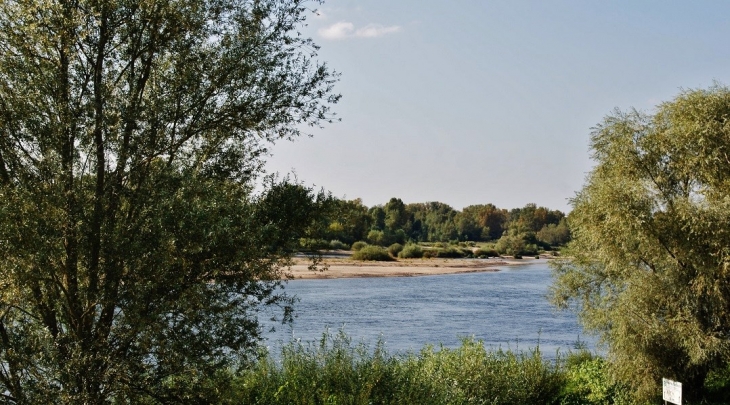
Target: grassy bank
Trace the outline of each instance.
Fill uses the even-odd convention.
[[[333,336],[326,335],[316,344],[293,343],[283,348],[280,358],[275,360],[272,356],[266,356],[240,378],[236,390],[242,403],[263,404],[561,404],[608,404],[616,396],[615,392],[604,388],[595,381],[602,371],[602,361],[584,353],[553,361],[544,359],[539,350],[527,352],[489,351],[479,341],[465,339],[459,348],[454,349],[426,347],[418,353],[390,356],[381,345],[371,348],[361,345],[353,345],[344,334]]]
[[[325,336],[317,345],[292,344],[284,348],[279,363],[268,356],[242,378],[240,387],[241,399],[246,403],[273,404],[516,404],[554,403],[553,399],[558,397],[563,383],[563,375],[551,362],[545,361],[537,351],[523,354],[501,351],[491,352],[486,350],[481,343],[466,339],[458,349],[438,349],[427,347],[417,354],[390,357],[380,344],[372,350],[360,344],[353,346],[347,337],[341,334],[334,337]]]
[[[470,339],[463,340],[462,345],[455,349],[426,347],[418,353],[399,355],[389,355],[381,343],[372,349],[362,344],[353,345],[347,336],[341,333],[335,336],[325,335],[318,343],[293,343],[283,347],[280,358],[266,355],[252,368],[242,374],[235,382],[236,403],[257,404],[460,404],[522,404],[589,405],[632,404],[629,391],[623,387],[609,382],[605,360],[586,351],[576,351],[552,360],[545,359],[539,350],[524,352],[487,350],[481,342]],[[727,398],[718,398],[703,404],[722,404]]]

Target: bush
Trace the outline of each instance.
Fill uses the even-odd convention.
[[[357,251],[353,254],[352,258],[356,260],[377,261],[390,261],[395,260],[389,255],[387,250],[381,247],[377,246],[368,245]]]
[[[462,258],[464,257],[464,253],[460,250],[452,247],[450,247],[443,249],[439,249],[436,254],[436,257],[441,258]]]
[[[404,249],[403,245],[398,243],[393,243],[395,244],[391,244],[388,248],[388,252],[391,256],[396,257],[398,257],[399,253]]]
[[[321,239],[301,238],[299,242],[300,248],[307,251],[325,250],[330,249],[330,243],[325,240]]]
[[[427,249],[423,251],[423,253],[422,257],[425,258],[433,258],[437,257],[438,251],[438,249]]]
[[[333,240],[329,242],[330,249],[337,250],[346,250],[348,249],[348,245],[338,240]]]
[[[354,243],[353,243],[351,247],[351,250],[355,251],[359,251],[360,250],[364,247],[368,246],[368,244],[366,242],[362,241],[358,241]]]
[[[611,382],[608,373],[606,361],[602,358],[594,356],[585,350],[569,354],[565,364],[565,379],[560,405],[588,405],[619,404],[630,404],[629,392],[626,388]]]
[[[421,258],[424,256],[424,252],[421,247],[416,244],[412,244],[408,243],[398,255],[398,257],[403,258]]]
[[[481,258],[498,257],[500,256],[498,252],[496,250],[492,249],[478,249],[474,254],[475,257]]]
[[[462,254],[462,257],[469,258],[475,257],[474,256],[474,252],[472,249],[466,248],[465,248],[460,249],[460,250]]]

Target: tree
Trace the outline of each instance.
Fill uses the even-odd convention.
[[[386,203],[384,207],[385,217],[384,223],[386,228],[390,229],[393,232],[404,227],[409,219],[408,213],[406,212],[405,205],[401,199],[397,198],[391,198],[388,203]]]
[[[505,209],[500,209],[490,203],[485,205],[473,205],[464,208],[462,212],[475,218],[482,229],[482,239],[491,240],[499,239],[507,227],[509,213]]]
[[[541,230],[536,233],[537,240],[552,247],[566,244],[570,239],[570,232],[566,218],[562,218],[557,225],[551,223],[543,226]]]
[[[262,305],[287,305],[287,298],[276,291],[298,237],[305,237],[318,203],[313,191],[298,185],[269,179],[261,195],[252,193],[268,144],[279,139],[295,139],[307,125],[318,126],[332,119],[328,108],[340,98],[332,92],[336,75],[315,60],[317,46],[296,31],[305,19],[303,0],[222,0],[140,1],[125,0],[11,0],[0,3],[0,258],[0,393],[8,403],[207,402],[222,389],[216,373],[253,353],[259,336],[257,312]]]
[[[553,287],[553,298],[560,305],[577,304],[583,325],[601,336],[608,346],[614,376],[630,385],[639,397],[657,396],[661,377],[682,381],[685,397],[701,396],[705,381],[711,372],[726,369],[730,363],[730,155],[730,89],[717,85],[709,89],[684,91],[672,101],[661,104],[653,116],[634,111],[626,112],[615,111],[592,132],[591,145],[596,165],[583,188],[572,201],[573,209],[570,218],[573,241],[569,244],[570,260],[560,262],[555,268],[556,281]]]

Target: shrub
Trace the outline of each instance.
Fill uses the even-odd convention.
[[[565,380],[560,405],[588,405],[619,404],[630,404],[629,391],[624,387],[611,381],[608,373],[606,361],[602,358],[594,356],[585,350],[569,354],[565,364]]]
[[[422,257],[425,258],[433,258],[437,257],[438,251],[438,249],[427,249],[423,251],[423,253]]]
[[[381,247],[377,246],[368,245],[359,250],[354,253],[352,257],[356,260],[377,261],[390,261],[395,260],[389,255],[387,250]]]
[[[460,250],[452,247],[450,247],[443,249],[439,249],[436,254],[436,257],[441,258],[462,258],[464,257],[464,253]]]
[[[360,250],[364,247],[368,246],[368,244],[366,242],[362,241],[356,241],[358,242],[354,242],[351,247],[351,250],[355,251],[359,251]]]
[[[388,248],[388,253],[392,256],[396,258],[399,254],[403,249],[404,248],[402,244],[398,243],[392,243]]]
[[[398,255],[398,257],[403,258],[421,258],[424,256],[424,252],[418,244],[414,244],[408,243]]]
[[[303,250],[313,251],[318,250],[326,250],[330,248],[330,243],[325,240],[321,239],[301,238],[299,242],[300,248]]]
[[[329,242],[330,249],[337,250],[346,250],[348,249],[348,245],[338,240],[333,240]]]
[[[474,254],[475,257],[481,258],[498,257],[500,256],[498,252],[496,250],[492,249],[478,249]]]
[[[524,248],[520,253],[524,255],[528,255],[533,256],[538,254],[539,250],[538,246],[535,244],[526,244]]]

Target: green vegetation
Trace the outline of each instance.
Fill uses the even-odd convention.
[[[280,359],[275,359],[267,353],[250,368],[233,377],[227,395],[231,403],[292,404],[389,404],[440,405],[444,404],[579,405],[651,405],[659,402],[634,401],[630,386],[611,379],[609,362],[585,350],[570,352],[553,360],[545,360],[540,351],[518,352],[500,350],[488,351],[480,341],[464,339],[460,347],[454,349],[426,347],[417,353],[389,355],[381,341],[373,349],[363,344],[354,345],[343,332],[333,336],[325,333],[320,341],[307,343],[293,342],[282,348]],[[687,405],[723,405],[730,397],[730,369],[711,377],[708,387],[712,394],[701,402],[683,401]]]
[[[478,249],[474,252],[474,256],[478,258],[485,258],[498,257],[501,255],[494,249],[480,249],[482,248]]]
[[[388,252],[387,250],[379,246],[368,245],[363,247],[359,250],[354,252],[352,256],[353,260],[374,261],[393,261],[394,259]]]
[[[341,334],[333,338],[325,335],[318,345],[291,344],[283,349],[281,363],[276,362],[270,357],[264,358],[252,370],[244,372],[236,385],[241,403],[291,404],[481,404],[552,404],[559,401],[564,374],[559,367],[543,359],[538,350],[526,354],[507,351],[487,351],[482,343],[469,339],[464,340],[461,347],[454,349],[425,347],[420,353],[393,357],[388,355],[381,343],[372,350],[363,345],[353,346],[347,337]]]
[[[573,258],[557,262],[554,271],[556,282],[553,288],[553,300],[563,307],[577,301],[585,328],[599,333],[609,348],[608,372],[617,381],[628,386],[636,399],[653,399],[659,394],[662,376],[682,382],[686,400],[696,401],[713,394],[716,376],[726,375],[730,365],[730,306],[730,181],[730,88],[716,86],[709,89],[684,91],[674,100],[659,105],[655,114],[647,115],[636,111],[616,112],[605,118],[592,135],[591,145],[597,165],[573,201],[574,208],[569,221],[574,238],[566,254]]]
[[[394,243],[388,247],[388,252],[390,255],[394,257],[398,257],[399,253],[403,250],[404,246],[403,245],[398,243]]]
[[[329,248],[333,250],[348,250],[349,246],[342,242],[338,240],[331,240],[329,244]]]
[[[457,248],[449,246],[445,248],[439,249],[436,250],[436,257],[441,258],[463,258],[468,256],[472,252],[468,251]]]
[[[410,258],[423,258],[423,251],[421,247],[414,243],[410,243],[405,245],[402,251],[398,255],[399,258],[409,259]]]
[[[358,241],[354,243],[353,243],[350,249],[356,252],[369,245],[366,242],[362,241]]]
[[[283,308],[286,318],[292,300],[282,293],[279,281],[301,239],[319,239],[327,196],[281,178],[260,178],[266,149],[277,140],[298,138],[301,128],[323,125],[332,118],[328,108],[340,98],[332,92],[336,76],[316,59],[316,45],[298,33],[308,10],[299,0],[106,1],[1,1],[0,6],[0,232],[0,402],[24,404],[213,403],[227,387],[221,372],[254,356],[261,332],[257,318],[261,304]]]
[[[336,239],[348,243],[365,239],[369,244],[386,247],[396,243],[404,245],[408,242],[421,243],[439,242],[454,243],[496,241],[507,235],[507,239],[498,245],[500,254],[522,254],[533,255],[541,249],[548,250],[564,245],[571,238],[565,216],[562,212],[528,204],[524,207],[510,210],[500,209],[491,204],[469,206],[458,212],[446,204],[435,202],[420,204],[404,204],[399,198],[393,198],[383,206],[366,207],[360,200],[335,200],[326,225],[320,238],[326,240]],[[461,256],[468,256],[472,254],[466,252]]]

